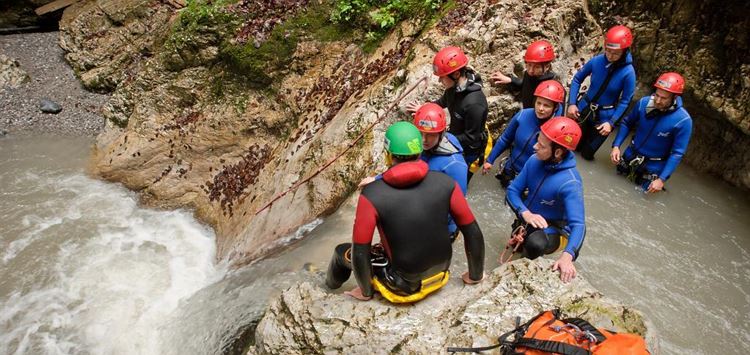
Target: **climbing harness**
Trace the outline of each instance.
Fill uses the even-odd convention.
[[[278,200],[290,192],[294,191],[302,185],[306,183],[326,169],[347,152],[363,138],[370,131],[385,118],[385,114],[389,112],[409,94],[421,83],[425,84],[423,91],[425,90],[430,76],[424,76],[418,80],[398,96],[383,112],[378,114],[376,120],[361,132],[359,136],[347,145],[345,149],[335,156],[329,161],[313,172],[312,174],[296,183],[289,188],[273,198],[265,205],[256,211],[254,215],[257,215],[269,207]]]
[[[400,295],[394,292],[385,285],[376,277],[371,278],[374,289],[378,291],[382,296],[392,303],[412,303],[422,299],[441,288],[447,283],[450,277],[450,271],[442,271],[421,281],[421,286],[419,291],[413,294],[407,295]]]

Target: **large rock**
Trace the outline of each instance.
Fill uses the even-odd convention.
[[[680,72],[686,79],[685,105],[694,118],[693,137],[685,158],[688,163],[702,171],[717,175],[737,186],[750,190],[750,19],[746,15],[750,10],[750,2],[741,0],[724,1],[712,0],[705,1],[669,0],[656,2],[645,0],[591,0],[592,10],[603,25],[610,26],[616,23],[624,23],[633,28],[635,40],[634,49],[639,83],[649,91],[658,74],[667,71]]]
[[[29,81],[31,79],[24,70],[20,68],[19,62],[0,53],[0,93],[6,88],[16,88]]]
[[[289,48],[287,39],[269,36],[272,46],[228,50],[239,38],[225,38],[228,27],[214,22],[229,14],[216,8],[204,9],[189,6],[178,13],[162,3],[142,0],[88,0],[65,12],[61,38],[69,59],[89,88],[115,88],[111,101],[103,110],[109,126],[98,138],[91,166],[92,173],[140,192],[143,203],[163,208],[193,207],[198,217],[216,228],[219,258],[241,263],[261,257],[284,243],[283,237],[316,218],[336,209],[364,176],[382,168],[382,135],[387,123],[411,118],[402,111],[408,101],[435,99],[442,91],[431,73],[431,60],[437,48],[454,43],[466,48],[474,67],[486,77],[494,70],[511,71],[521,60],[524,47],[533,39],[545,37],[557,45],[560,59],[554,63],[556,71],[568,78],[582,58],[594,52],[601,30],[586,12],[583,2],[569,0],[528,5],[520,0],[459,2],[437,26],[423,30],[426,19],[411,19],[392,31],[372,53],[340,36],[319,40],[311,34],[297,34],[296,46]],[[491,124],[492,134],[519,108],[507,91],[487,88],[492,110]],[[290,55],[279,65],[268,65],[259,73],[257,56],[267,50]],[[401,110],[384,111],[407,88],[427,77],[428,82],[397,103]],[[268,11],[294,17],[296,12],[281,8]],[[303,17],[315,13],[315,2],[310,2]]]
[[[638,311],[602,296],[586,281],[580,277],[568,284],[563,284],[556,273],[550,271],[552,261],[548,259],[527,260],[523,259],[501,266],[490,273],[481,284],[466,287],[456,275],[443,289],[414,305],[398,306],[390,304],[378,296],[370,302],[357,301],[341,294],[334,294],[321,287],[321,281],[303,283],[287,290],[271,303],[268,310],[256,328],[255,345],[250,349],[249,354],[364,353],[432,354],[444,353],[447,346],[474,347],[494,344],[498,336],[514,328],[515,318],[528,319],[543,310],[560,308],[566,316],[583,317],[596,326],[620,332],[629,332],[644,336],[653,354],[658,350],[657,338],[648,320]]]

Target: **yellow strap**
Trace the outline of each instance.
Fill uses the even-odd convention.
[[[478,159],[472,162],[467,162],[467,164],[470,164],[469,170],[471,173],[475,173],[481,167],[479,163],[480,161],[484,162],[491,152],[493,147],[492,144],[492,140],[490,136],[489,135],[489,129],[487,124],[484,126],[488,133],[488,137],[484,152],[484,159],[482,159],[476,158]]]
[[[429,277],[421,281],[421,288],[419,292],[406,296],[397,295],[390,290],[375,277],[373,277],[372,282],[375,289],[386,299],[392,303],[412,303],[422,299],[441,288],[448,282],[450,275],[449,271],[444,271]]]

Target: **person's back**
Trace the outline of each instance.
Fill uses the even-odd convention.
[[[381,241],[394,269],[409,281],[417,282],[422,279],[447,269],[450,263],[452,251],[448,227],[451,198],[457,183],[445,174],[429,171],[427,164],[422,161],[401,163],[388,170],[381,179],[369,184],[362,190],[361,197],[367,199],[377,215]],[[367,242],[366,238],[358,241],[356,229],[354,243]]]
[[[451,275],[448,271],[452,254],[450,233],[448,228],[449,216],[453,218],[464,236],[464,244],[469,270],[461,276],[466,284],[478,283],[483,279],[484,245],[482,233],[457,182],[447,175],[429,170],[428,164],[418,158],[423,150],[422,133],[410,122],[397,122],[389,127],[385,136],[386,157],[391,166],[379,179],[375,179],[364,187],[358,201],[351,243],[342,243],[336,247],[327,271],[326,284],[331,289],[339,288],[354,272],[358,286],[347,294],[359,300],[370,300],[376,291],[391,302],[398,303],[416,302],[445,285]],[[373,233],[377,227],[381,243],[372,246]]]

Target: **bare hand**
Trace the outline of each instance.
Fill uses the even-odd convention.
[[[372,296],[368,297],[363,295],[362,292],[361,288],[358,286],[356,287],[350,291],[347,291],[343,293],[358,300],[364,301],[368,301],[372,299]]]
[[[566,114],[569,118],[577,120],[578,119],[580,115],[578,107],[575,105],[571,105],[569,106],[568,107],[567,112]]]
[[[621,157],[621,153],[620,152],[619,147],[613,147],[610,155],[611,161],[613,164],[617,165],[620,161]]]
[[[612,126],[609,122],[605,122],[600,125],[596,127],[600,135],[604,136],[608,136],[612,130],[613,127]]]
[[[488,162],[485,162],[482,167],[482,175],[484,175],[492,168],[492,164]]]
[[[664,183],[660,178],[656,178],[658,179],[652,181],[649,185],[647,192],[648,193],[655,193],[663,190]]]
[[[477,284],[481,282],[484,278],[485,274],[483,272],[482,277],[480,280],[472,280],[469,275],[469,272],[466,272],[462,274],[462,279],[465,284],[470,285]]]
[[[367,177],[362,180],[361,181],[358,185],[358,188],[361,188],[375,181],[376,180],[374,176],[370,176],[372,177]]]
[[[560,274],[560,279],[565,283],[569,282],[576,277],[577,272],[572,260],[573,256],[567,252],[563,252],[556,262],[553,264],[552,269],[554,272],[559,270]]]
[[[511,82],[511,78],[505,75],[500,72],[496,72],[492,74],[491,73],[490,79],[492,83],[496,85],[503,84],[508,84]]]
[[[414,114],[421,106],[422,105],[415,101],[411,102],[406,104],[406,109],[408,113]]]
[[[527,210],[521,213],[522,218],[529,224],[538,229],[543,229],[548,227],[548,223],[546,221],[544,217],[538,214],[534,214]]]

